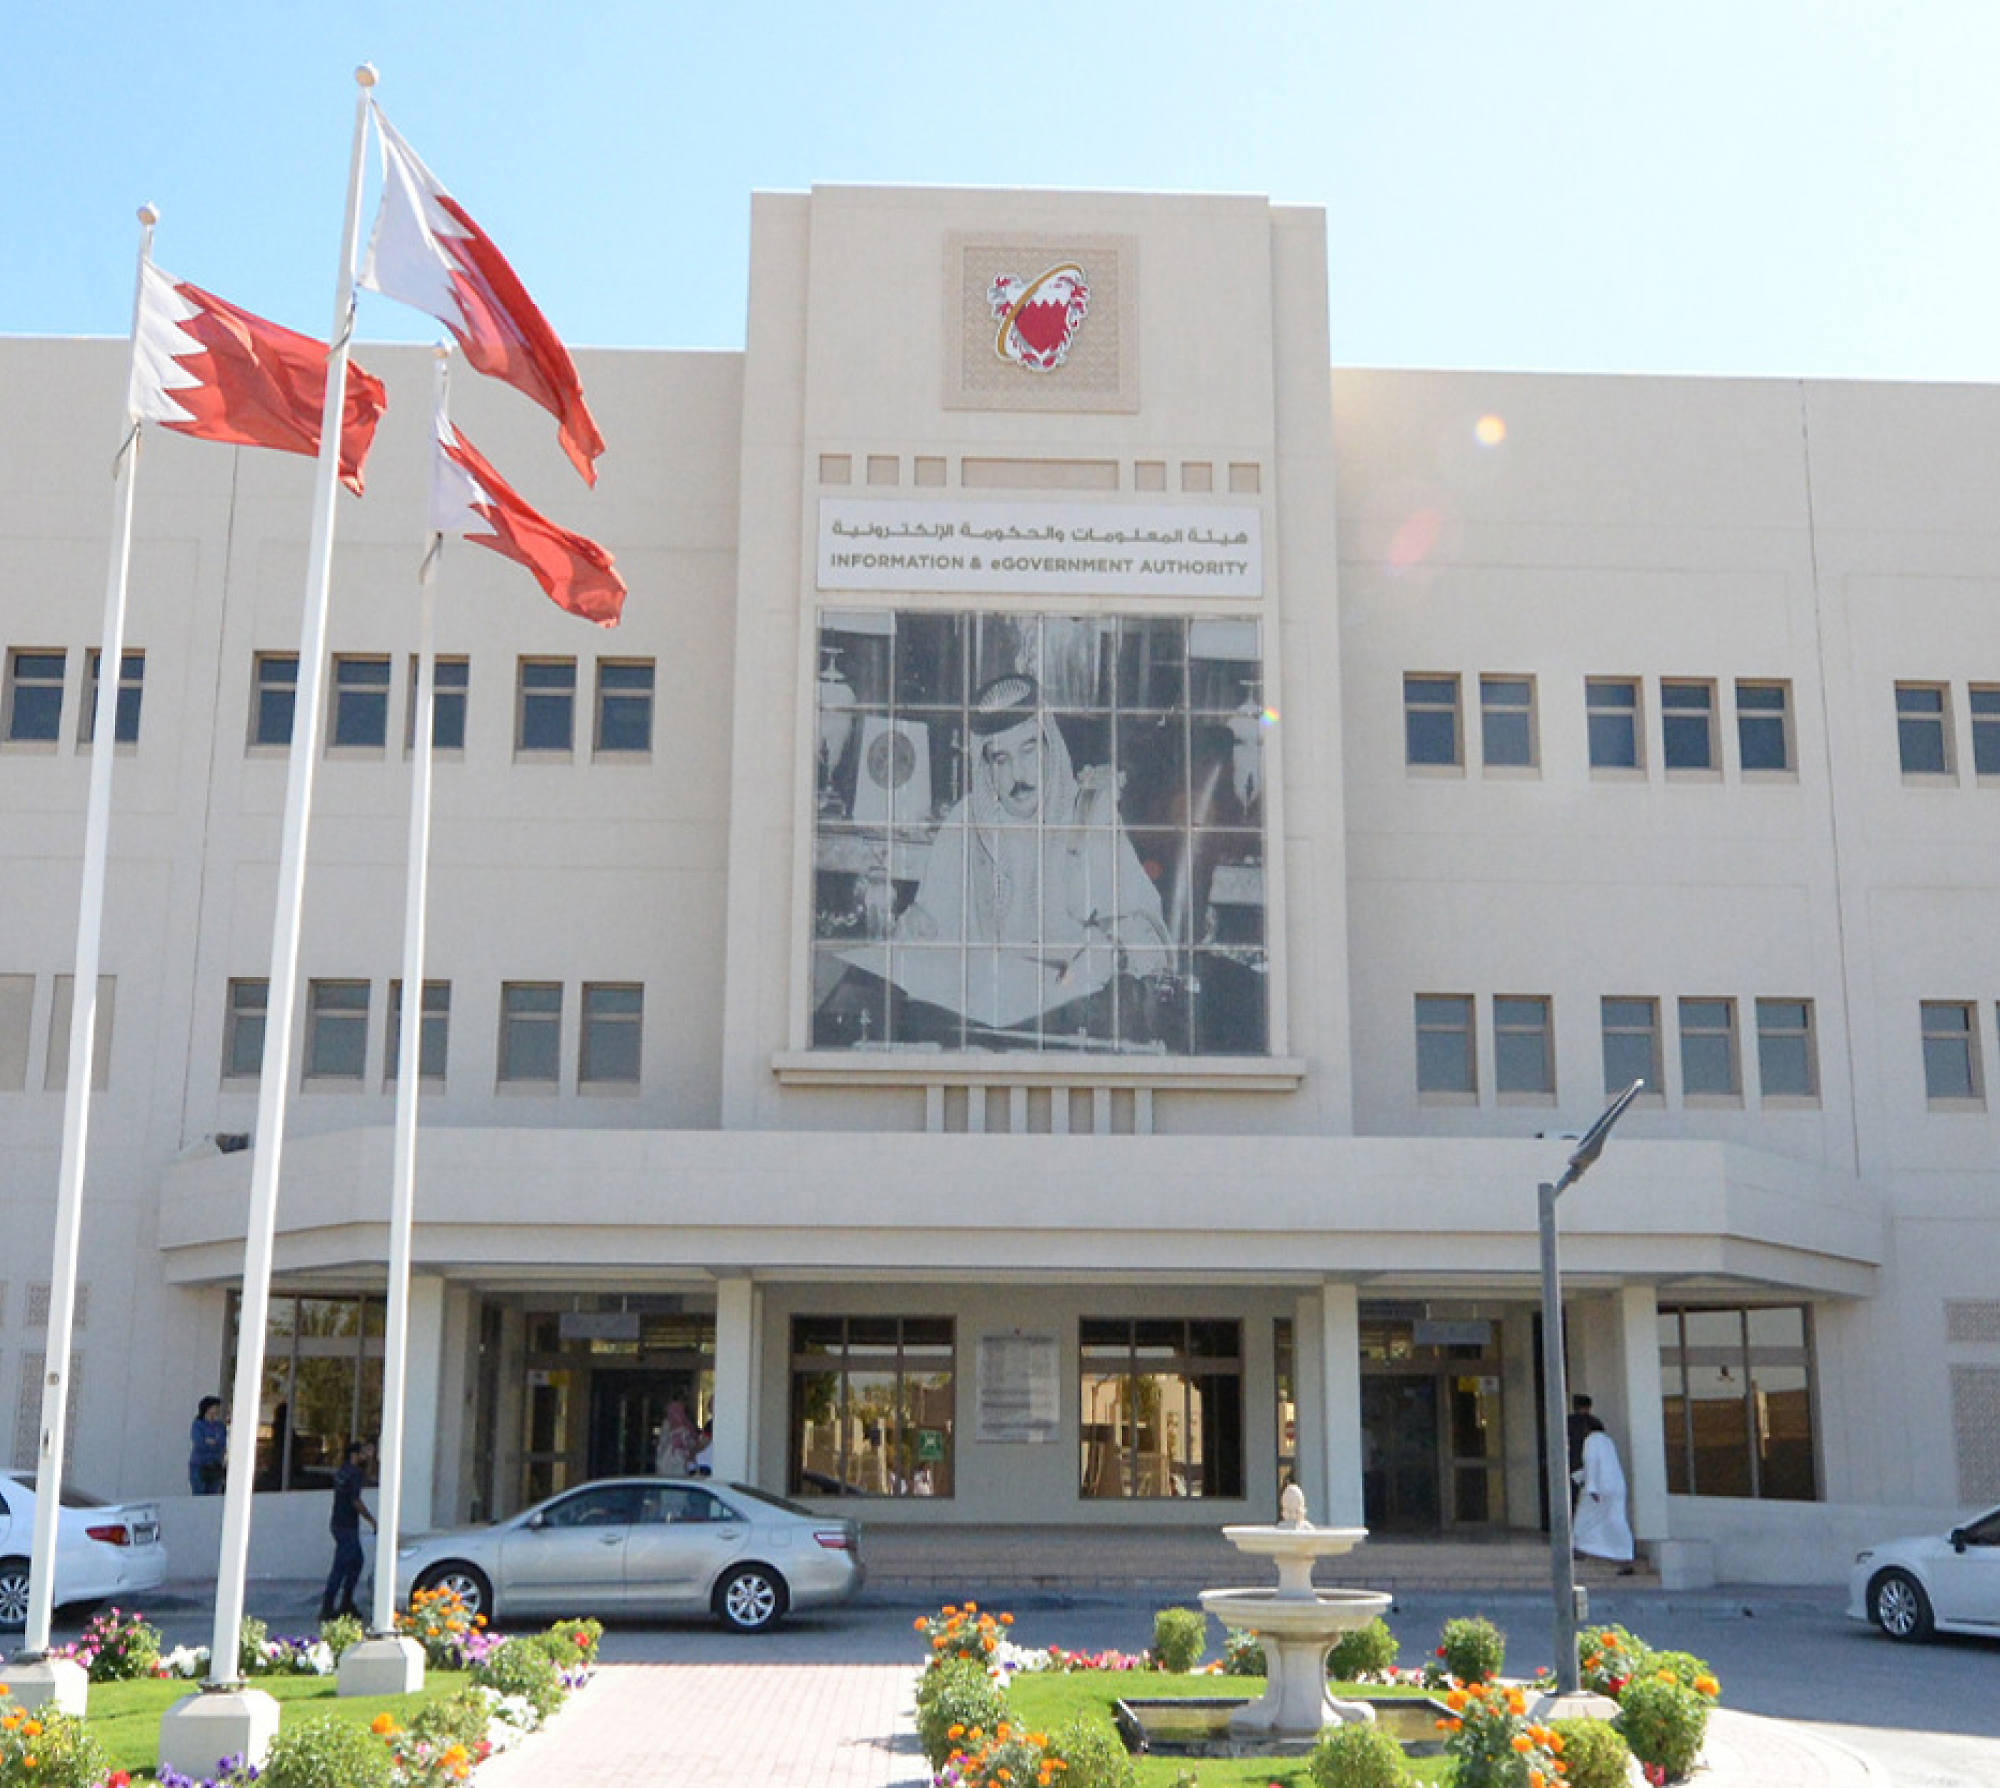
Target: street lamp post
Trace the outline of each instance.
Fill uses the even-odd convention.
[[[1613,1126],[1646,1083],[1636,1078],[1603,1112],[1575,1148],[1559,1181],[1541,1183],[1538,1192],[1543,1315],[1542,1336],[1548,1496],[1549,1500],[1556,1685],[1558,1696],[1580,1691],[1577,1645],[1578,1608],[1572,1551],[1572,1519],[1566,1430],[1567,1392],[1557,1221],[1557,1199],[1595,1163]]]

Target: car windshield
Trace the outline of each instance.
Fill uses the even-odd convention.
[[[822,1518],[818,1512],[753,1486],[732,1482],[726,1486],[732,1492],[766,1505],[809,1520]]]

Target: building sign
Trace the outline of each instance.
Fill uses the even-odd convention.
[[[976,1438],[983,1443],[1050,1443],[1059,1438],[1060,1350],[1054,1335],[984,1334],[978,1340],[976,1374]]]
[[[1135,235],[949,232],[944,245],[943,398],[945,409],[1019,413],[1134,414],[1140,409],[1139,242]]]
[[[1088,310],[1089,288],[1082,268],[1071,261],[1052,266],[1029,280],[1009,271],[998,274],[987,290],[988,303],[999,326],[994,349],[1002,358],[1033,372],[1049,372],[1062,365]]]
[[[1108,505],[824,498],[819,505],[816,582],[821,591],[1092,595],[1239,600],[1262,596],[1261,510],[1241,505]]]
[[[1262,1055],[1269,1050],[1265,835],[1265,733],[1260,624],[1251,617],[858,609],[822,613],[816,723],[811,1046],[830,1051],[998,1050],[1167,1056]]]

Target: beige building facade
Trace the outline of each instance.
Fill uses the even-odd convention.
[[[1425,1536],[1537,1530],[1543,1517],[1536,1190],[1618,1087],[1648,1082],[1593,1174],[1562,1202],[1570,1372],[1625,1453],[1639,1540],[1679,1577],[1833,1579],[1861,1539],[2000,1497],[2000,1171],[1993,1166],[2000,856],[2000,396],[1974,389],[1333,370],[1322,214],[1245,198],[828,188],[756,199],[744,351],[586,350],[578,362],[610,450],[587,496],[518,396],[461,379],[454,415],[526,495],[615,550],[632,592],[617,631],[586,628],[491,555],[449,547],[439,595],[440,689],[413,1296],[411,1527],[499,1514],[593,1474],[647,1468],[670,1400],[713,1418],[715,1470],[888,1524],[1205,1525],[1266,1515],[1295,1476],[1318,1518]],[[232,1369],[309,506],[305,462],[151,435],[145,444],[118,746],[72,1449],[79,1478],[126,1493],[178,1489],[193,1404]],[[391,392],[364,499],[341,501],[264,1406],[258,1533],[315,1532],[337,1446],[378,1421],[430,357],[361,351]],[[0,341],[0,640],[8,653],[0,732],[0,1434],[34,1452],[121,345]]]

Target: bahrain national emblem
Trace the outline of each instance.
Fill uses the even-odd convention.
[[[987,298],[998,327],[995,343],[996,354],[1032,372],[1049,372],[1063,363],[1088,309],[1089,289],[1082,269],[1074,263],[1061,263],[1028,281],[1011,272],[998,275],[988,288]]]

